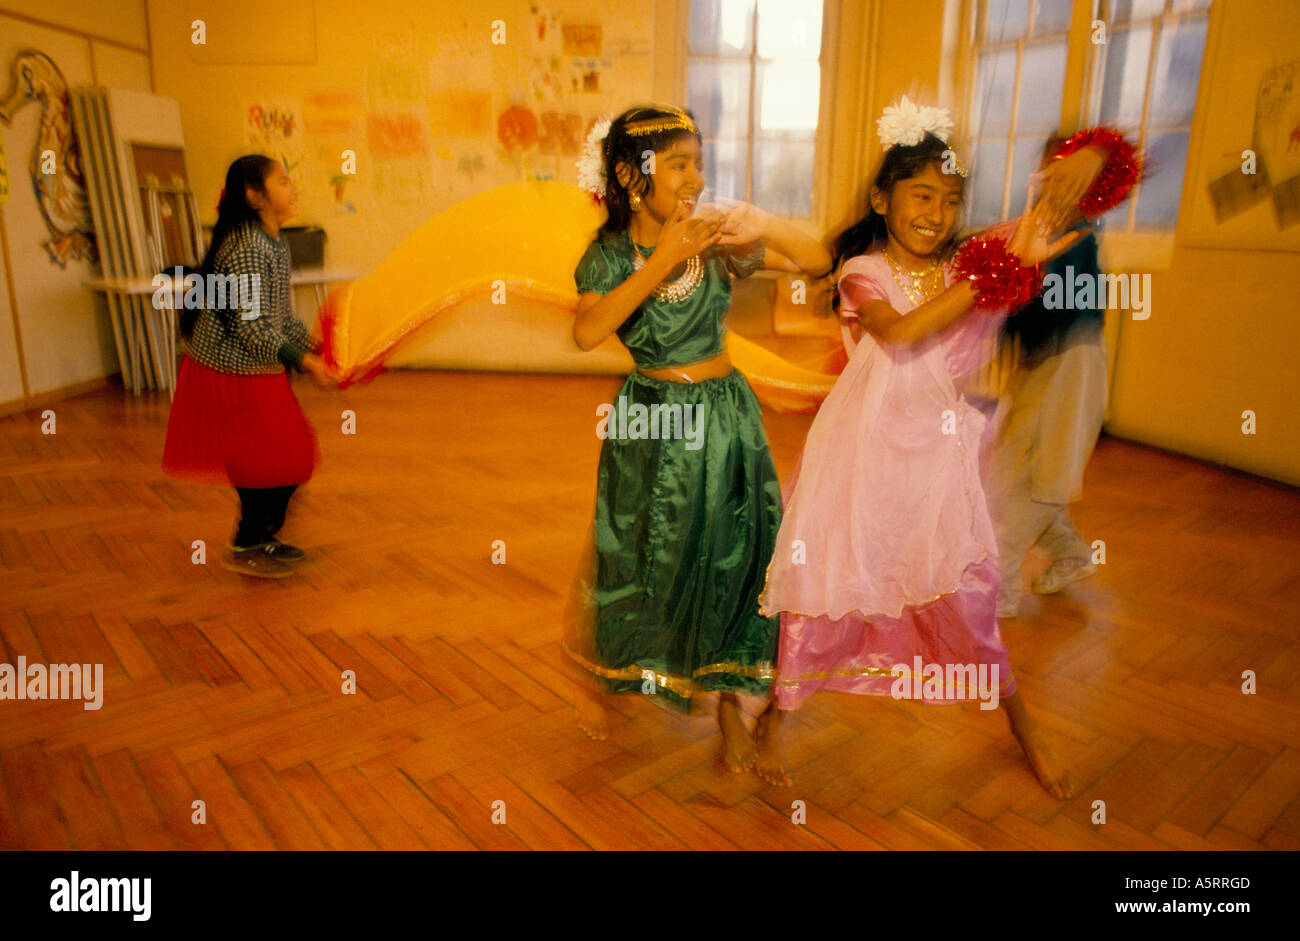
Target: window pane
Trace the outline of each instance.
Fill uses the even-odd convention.
[[[1035,0],[1034,7],[1034,27],[1031,35],[1039,36],[1063,33],[1067,31],[1071,20],[1071,12],[1073,0]]]
[[[1021,82],[1020,103],[1016,136],[1045,135],[1056,130],[1059,125],[1066,57],[1066,40],[1025,45]]]
[[[985,41],[992,42],[1017,39],[1025,34],[1028,24],[1029,0],[987,0],[984,7],[985,17]]]
[[[749,79],[750,67],[748,62],[728,63],[691,62],[688,66],[688,107],[695,117],[704,136],[732,140],[746,139],[749,132]]]
[[[1185,126],[1190,125],[1196,101],[1198,83],[1208,24],[1208,19],[1198,19],[1169,26],[1163,30],[1160,37],[1155,68],[1156,72],[1148,121],[1154,127]]]
[[[1013,155],[1012,183],[1008,211],[1009,216],[1017,216],[1025,211],[1029,175],[1039,170],[1047,137],[1035,137],[1033,138],[1019,138],[1015,141]]]
[[[1111,33],[1106,49],[1098,117],[1099,122],[1125,129],[1134,129],[1140,124],[1153,29],[1148,25],[1129,29],[1117,30]]]
[[[692,0],[690,23],[690,53],[700,55],[748,55],[752,48],[752,37],[754,0]]]
[[[705,188],[705,198],[709,199],[715,196],[738,200],[746,200],[745,185],[747,148],[743,142],[710,140],[705,138],[702,156],[704,166]]]
[[[968,221],[971,225],[982,227],[1000,220],[1007,145],[1005,140],[982,140],[976,144],[970,179],[967,186]]]
[[[755,143],[754,204],[767,211],[785,217],[806,218],[811,216],[814,139],[810,134],[759,138]]]
[[[1016,61],[1016,49],[1009,49],[982,52],[979,56],[975,97],[972,104],[973,110],[974,132],[980,136],[990,136],[1008,133],[1011,113]]]
[[[1155,169],[1148,180],[1142,183],[1139,190],[1135,221],[1135,229],[1173,229],[1176,225],[1186,167],[1189,138],[1189,132],[1177,132],[1155,135],[1148,139],[1149,160]]]
[[[1127,22],[1132,20],[1147,19],[1164,12],[1165,0],[1111,0],[1110,4],[1111,14],[1109,19],[1113,22]]]
[[[758,132],[790,130],[815,130],[818,122],[818,112],[820,69],[817,61],[805,62],[776,62],[759,64],[757,68]]]
[[[758,0],[758,56],[766,58],[804,58],[815,59],[819,56],[822,27],[822,3],[805,0]]]

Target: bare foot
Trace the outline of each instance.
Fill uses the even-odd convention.
[[[718,709],[718,719],[723,738],[723,759],[728,768],[734,773],[740,773],[749,769],[755,762],[757,751],[754,739],[742,720],[738,700],[734,694],[722,693]]]
[[[781,787],[792,787],[793,781],[786,766],[781,748],[780,732],[783,720],[783,716],[774,699],[759,717],[756,731],[757,735],[757,755],[754,767],[755,773],[768,784]]]
[[[574,706],[578,727],[591,738],[598,741],[602,741],[608,738],[610,731],[607,713],[603,703],[586,693],[578,693]]]
[[[1039,782],[1058,800],[1066,800],[1074,795],[1075,785],[1069,771],[1061,766],[1039,731],[1035,728],[1025,733],[1017,734],[1017,738]]]
[[[1037,724],[1027,713],[1022,697],[1018,693],[1001,701],[1010,723],[1011,729],[1021,746],[1038,780],[1049,793],[1058,800],[1064,800],[1074,795],[1075,784],[1068,770],[1061,766],[1048,745]]]

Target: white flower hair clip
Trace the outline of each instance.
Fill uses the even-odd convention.
[[[582,154],[576,165],[578,172],[578,185],[592,194],[597,201],[603,201],[606,189],[606,180],[602,150],[602,144],[609,132],[612,122],[610,118],[602,118],[596,122],[589,133]]]
[[[920,143],[928,132],[945,143],[954,128],[948,109],[917,105],[904,95],[899,102],[886,108],[877,122],[878,135],[885,150],[896,145],[913,146]]]

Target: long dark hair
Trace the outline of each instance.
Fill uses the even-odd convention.
[[[944,164],[945,153],[951,149],[948,144],[928,132],[921,141],[914,145],[895,145],[887,151],[871,185],[868,189],[868,211],[864,217],[843,231],[834,241],[834,263],[836,271],[844,261],[857,255],[865,254],[887,239],[886,219],[870,206],[870,193],[877,190],[888,198],[896,184],[920,173],[928,163]],[[957,240],[956,229],[939,249],[941,256],[951,251]]]
[[[602,144],[602,161],[606,178],[605,205],[608,215],[597,234],[598,239],[627,230],[632,214],[629,201],[630,194],[644,196],[653,190],[653,178],[641,172],[642,154],[647,150],[658,152],[665,150],[680,136],[694,136],[699,142],[700,134],[679,126],[632,136],[627,131],[627,124],[660,119],[668,120],[679,119],[684,113],[694,125],[694,119],[690,112],[651,106],[630,108],[614,120]],[[630,172],[629,186],[625,187],[617,178],[616,168],[620,163],[625,164]]]
[[[246,186],[264,194],[266,178],[276,166],[274,159],[261,155],[250,153],[233,161],[226,174],[225,186],[218,204],[218,215],[207,250],[197,270],[185,269],[185,274],[194,273],[201,277],[214,273],[215,260],[222,245],[233,232],[250,221],[259,222],[259,214],[247,201]],[[192,331],[200,311],[186,309],[181,318],[181,332],[188,337]]]

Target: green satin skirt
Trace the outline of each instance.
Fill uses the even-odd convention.
[[[777,654],[778,618],[760,616],[757,605],[781,521],[780,488],[763,425],[760,405],[741,372],[693,383],[664,382],[634,372],[624,384],[608,418],[599,465],[594,533],[595,557],[592,661],[584,664],[614,692],[641,692],[677,709],[688,711],[693,693],[720,690],[762,696],[769,693]]]

